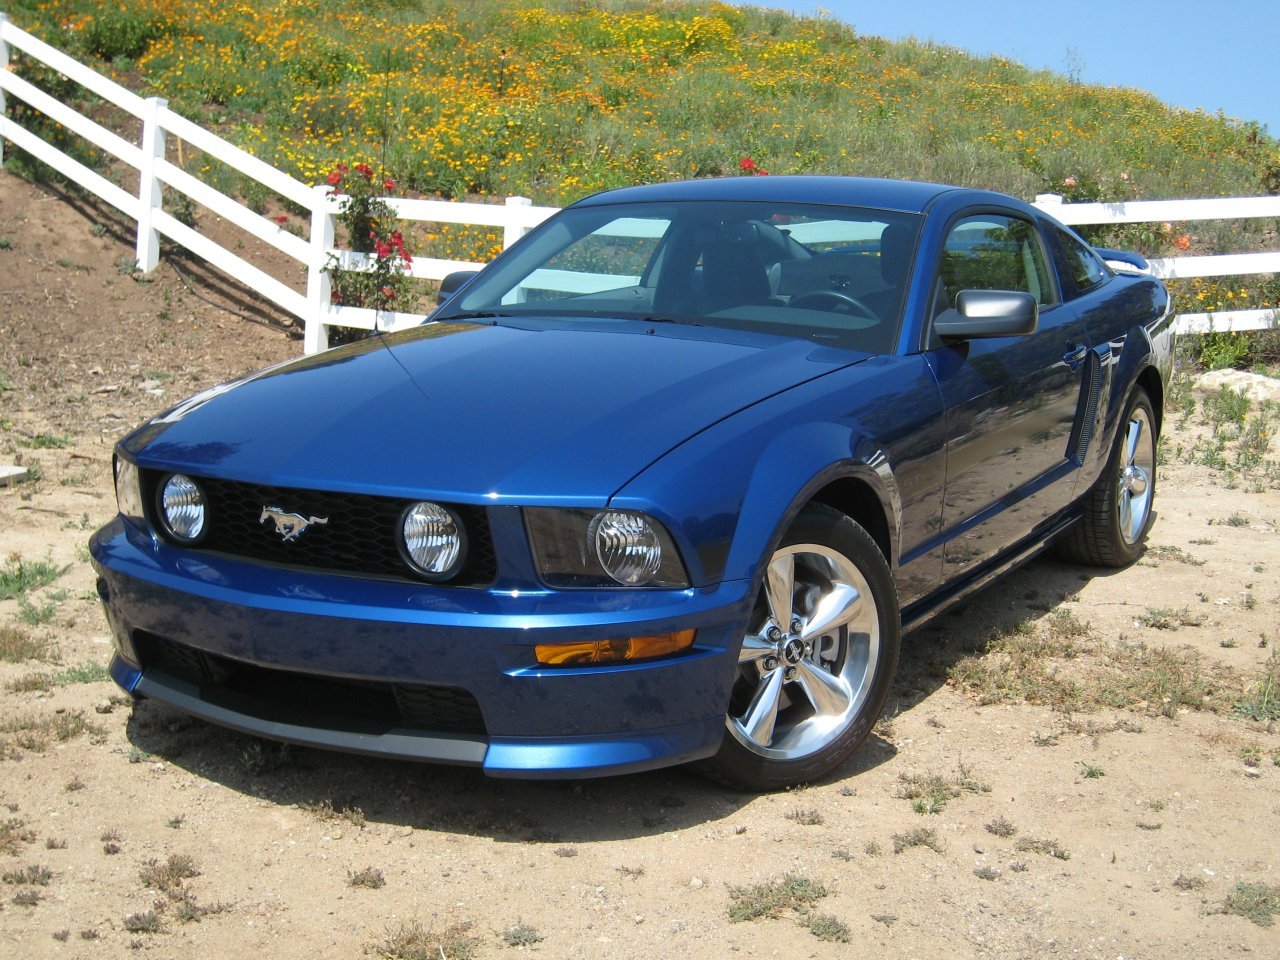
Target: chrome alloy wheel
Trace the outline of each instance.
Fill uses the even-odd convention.
[[[875,597],[865,576],[850,559],[829,546],[807,543],[781,547],[769,561],[754,630],[745,637],[739,657],[738,676],[726,724],[731,734],[752,753],[772,759],[792,760],[810,756],[840,738],[867,703],[881,652],[880,623]]]
[[[1117,475],[1117,504],[1119,531],[1126,544],[1133,545],[1141,538],[1152,506],[1155,456],[1154,434],[1149,412],[1145,406],[1135,406],[1127,423],[1123,452],[1123,464]]]

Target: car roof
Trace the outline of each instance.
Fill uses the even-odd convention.
[[[764,200],[786,202],[833,204],[866,207],[909,213],[923,213],[935,199],[947,193],[963,192],[979,199],[1009,201],[1004,195],[931,183],[859,177],[829,176],[743,176],[692,180],[622,188],[593,195],[577,202],[574,207],[639,202],[664,202],[688,200]]]

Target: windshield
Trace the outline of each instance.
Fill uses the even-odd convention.
[[[873,209],[775,202],[692,201],[588,206],[566,209],[524,240],[435,315],[439,320],[479,315],[613,318],[694,324],[801,337],[831,345],[880,353],[890,351],[895,339],[919,223],[917,216]]]

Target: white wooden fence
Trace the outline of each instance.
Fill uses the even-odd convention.
[[[0,12],[0,161],[6,139],[137,221],[136,262],[145,273],[158,265],[160,236],[169,237],[304,322],[304,349],[309,354],[327,347],[329,325],[392,331],[421,323],[423,315],[345,307],[332,304],[329,268],[335,261],[343,269],[361,269],[371,264],[368,255],[335,249],[335,225],[343,197],[331,196],[328,187],[302,183],[172,111],[161,97],[144,99],[15,26],[7,14]],[[1069,225],[1264,217],[1280,219],[1280,197],[1118,203],[1114,204],[1063,204],[1060,197],[1049,194],[1037,197],[1037,205]],[[309,238],[302,239],[186,172],[167,158],[168,139],[180,139],[262,184],[269,190],[309,212]],[[179,221],[161,207],[165,188],[173,189],[298,262],[306,282],[286,283]],[[505,247],[556,211],[512,196],[501,205],[395,198],[386,199],[399,219],[502,227]],[[11,68],[12,49],[53,69],[141,121],[139,143],[132,143],[38,89]],[[5,117],[5,94],[13,95],[138,172],[137,191],[131,193]],[[1171,278],[1280,273],[1279,252],[1173,258],[1151,261],[1154,273]],[[1258,329],[1275,323],[1275,310],[1243,310],[1223,313],[1182,315],[1178,327],[1183,332]],[[415,257],[410,272],[414,278],[439,280],[452,271],[481,266],[471,262]]]

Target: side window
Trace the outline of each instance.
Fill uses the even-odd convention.
[[[1032,293],[1042,306],[1056,302],[1044,254],[1036,229],[1030,222],[1018,218],[994,214],[983,214],[962,219],[952,227],[944,246],[938,288],[939,301],[935,306],[935,313],[955,306],[956,295],[963,290],[1014,290]]]
[[[1104,281],[1109,275],[1108,270],[1096,253],[1068,232],[1055,228],[1055,236],[1062,252],[1064,278],[1078,293],[1082,293]]]
[[[565,248],[524,279],[520,285],[504,296],[503,303],[548,302],[627,291],[638,287],[670,223],[668,219],[621,217],[604,224]]]

